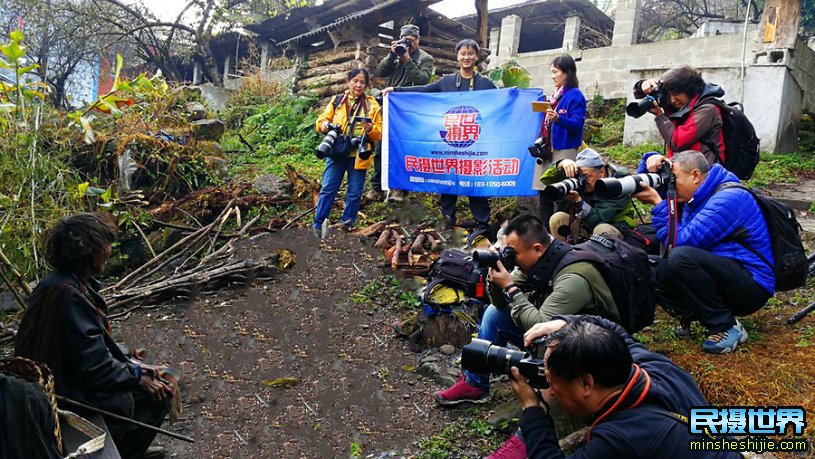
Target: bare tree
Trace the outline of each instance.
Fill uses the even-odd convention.
[[[729,0],[645,0],[642,5],[641,16],[641,24],[646,25],[641,30],[641,38],[651,41],[660,41],[666,39],[682,38],[692,35],[707,19],[723,19],[744,20],[746,14],[753,20],[757,20],[760,16],[763,8],[764,0],[738,0],[734,2]],[[748,12],[748,2],[750,7]]]
[[[21,26],[26,34],[26,42],[28,46],[28,57],[40,67],[36,71],[40,81],[47,82],[52,90],[50,97],[55,106],[64,107],[68,105],[66,86],[73,75],[80,69],[90,69],[105,46],[102,36],[106,26],[90,20],[88,15],[89,1],[83,0],[0,0],[0,10],[4,11],[2,27],[4,34]]]

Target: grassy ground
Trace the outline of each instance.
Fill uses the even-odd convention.
[[[815,412],[815,366],[811,356],[815,348],[815,323],[812,316],[795,325],[785,325],[784,320],[791,314],[815,300],[815,282],[810,281],[808,287],[792,292],[779,294],[757,313],[743,320],[751,340],[732,355],[718,356],[704,354],[699,348],[704,337],[701,329],[691,338],[677,338],[672,331],[674,320],[658,310],[657,323],[637,336],[650,347],[668,356],[695,377],[710,403],[714,405],[803,406],[808,412]],[[319,179],[324,163],[316,159],[311,150],[320,139],[307,133],[314,112],[303,111],[297,121],[304,138],[267,141],[269,132],[257,124],[252,128],[243,127],[228,132],[223,141],[224,150],[230,153],[231,170],[237,179],[250,180],[262,172],[282,175],[286,164],[291,164],[306,176]],[[419,458],[449,458],[485,454],[497,447],[511,433],[512,425],[493,427],[484,421],[491,411],[489,407],[470,407],[466,415],[437,434],[419,442]],[[600,148],[599,143],[612,144],[622,139],[623,119],[620,102],[611,102],[606,106],[594,109],[604,124],[588,138],[589,143],[613,162],[634,169],[643,152],[662,150],[661,146],[651,144],[629,147],[619,144]],[[815,176],[815,153],[805,141],[800,152],[792,154],[764,154],[749,185],[761,187],[780,182],[793,183],[805,177]],[[433,195],[416,193],[400,208],[402,220],[418,221],[439,218]],[[352,299],[368,299],[374,291],[387,290],[399,299],[394,307],[401,311],[416,305],[406,300],[413,292],[399,290],[391,278],[352,295]],[[361,208],[359,226],[386,219],[394,220],[394,207],[381,203],[370,203]],[[514,199],[495,199],[492,207],[510,215],[517,205]],[[460,219],[470,218],[465,198],[459,201]],[[498,397],[506,401],[514,399],[512,393],[505,387],[498,389]],[[815,424],[810,422],[806,432],[807,438],[815,438]],[[257,150],[251,153],[239,137],[239,132]],[[262,107],[248,112],[251,117],[270,108]],[[334,208],[334,221],[339,217],[340,209]]]

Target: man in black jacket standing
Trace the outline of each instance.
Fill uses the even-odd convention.
[[[590,428],[586,445],[569,457],[576,458],[631,458],[636,457],[717,458],[736,459],[742,457],[739,453],[727,451],[689,451],[689,441],[695,438],[690,435],[688,426],[679,416],[687,417],[692,407],[708,405],[692,377],[663,355],[651,352],[631,338],[619,325],[596,316],[559,316],[554,320],[537,325],[525,333],[524,340],[527,346],[536,338],[547,336],[546,373],[550,388],[544,391],[544,399],[557,402],[561,409],[570,416],[588,421]],[[524,407],[520,425],[529,458],[552,458],[563,457],[546,403],[540,403],[536,393],[513,366],[511,385]]]

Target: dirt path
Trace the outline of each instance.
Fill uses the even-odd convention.
[[[271,280],[258,280],[251,289],[203,295],[191,304],[171,306],[131,315],[121,325],[127,345],[148,346],[152,360],[168,363],[180,369],[187,386],[184,419],[170,428],[196,438],[196,445],[158,437],[176,457],[284,457],[289,458],[348,457],[351,442],[361,444],[365,455],[386,450],[408,455],[418,439],[440,432],[446,424],[465,413],[461,410],[440,410],[433,406],[431,393],[439,388],[409,371],[416,365],[417,355],[407,350],[406,342],[394,337],[388,325],[395,318],[381,305],[355,304],[348,297],[383,272],[357,238],[338,235],[321,248],[307,230],[294,230],[247,240],[241,250],[247,257],[284,247],[296,251],[297,265]],[[297,378],[293,387],[268,387],[276,378]]]

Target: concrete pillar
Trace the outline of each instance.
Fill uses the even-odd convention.
[[[223,81],[225,85],[228,80],[229,76],[230,62],[232,58],[232,55],[228,54],[225,58],[224,62]]]
[[[612,46],[624,46],[636,44],[638,35],[641,9],[641,0],[619,0],[616,7],[615,20],[612,42]]]
[[[493,65],[497,65],[498,61],[500,58],[498,55],[498,50],[500,35],[500,28],[496,27],[490,30],[489,37],[489,46],[491,59],[490,60]]]
[[[201,83],[202,65],[199,61],[194,61],[193,68],[193,72],[192,85],[196,85]]]
[[[562,47],[564,51],[576,49],[579,47],[579,39],[581,22],[581,18],[578,16],[572,16],[567,18],[565,25]]]
[[[269,42],[264,40],[261,45],[260,73],[261,79],[266,75],[268,68],[268,55],[270,44]]]
[[[498,50],[498,54],[501,61],[505,61],[517,55],[519,47],[522,21],[522,18],[516,15],[511,15],[506,17],[502,20]]]

